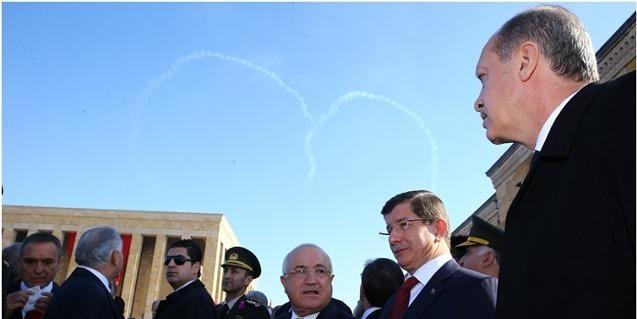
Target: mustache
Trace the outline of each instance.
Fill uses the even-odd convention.
[[[406,243],[398,243],[394,244],[392,244],[391,243],[390,248],[393,253],[395,253],[401,250],[408,248],[410,246]]]

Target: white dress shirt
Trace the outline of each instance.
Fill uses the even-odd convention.
[[[361,319],[365,319],[372,313],[377,310],[381,309],[383,308],[377,307],[372,307],[367,309],[366,309],[363,314],[361,318]]]
[[[443,254],[427,262],[423,265],[415,272],[413,276],[417,278],[419,282],[411,289],[410,293],[409,306],[413,302],[424,287],[437,271],[447,262],[452,259],[451,254]],[[409,275],[405,280],[410,277]]]
[[[100,272],[92,268],[85,266],[78,265],[77,267],[80,268],[87,270],[97,277],[100,281],[106,287],[107,291],[111,292],[112,293],[110,288],[108,279]]]

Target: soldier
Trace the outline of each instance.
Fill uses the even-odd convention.
[[[463,267],[469,269],[494,277],[498,278],[500,266],[501,254],[504,242],[504,231],[492,225],[480,218],[474,215],[472,217],[472,226],[468,237],[465,242],[458,244],[455,249],[459,250],[464,249],[465,251],[458,263]]]
[[[224,302],[217,307],[218,319],[269,319],[270,315],[267,306],[246,298],[245,294],[248,286],[252,281],[260,276],[261,272],[261,268],[257,258],[250,250],[238,246],[228,249],[225,255],[225,262],[221,266],[223,269],[222,290],[227,294]]]

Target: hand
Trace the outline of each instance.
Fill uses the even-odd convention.
[[[50,300],[53,296],[53,294],[49,292],[42,292],[43,297],[39,298],[36,302],[34,306],[37,311],[43,314],[45,313],[48,306]]]
[[[15,309],[22,308],[25,306],[28,300],[29,296],[34,293],[31,291],[17,291],[6,295],[6,300],[7,314],[11,314]]]

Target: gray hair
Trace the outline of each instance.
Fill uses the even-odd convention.
[[[580,20],[572,13],[563,7],[551,5],[541,5],[519,13],[504,24],[494,36],[493,52],[497,54],[501,61],[508,61],[512,56],[514,50],[524,41],[531,41],[537,44],[542,55],[548,59],[551,69],[559,75],[577,81],[591,82],[599,80],[596,58],[590,37]]]
[[[254,290],[246,293],[246,298],[252,300],[261,304],[267,307],[268,305],[268,300],[267,296],[263,293],[259,291]]]
[[[301,250],[307,248],[312,248],[316,249],[324,256],[327,261],[327,265],[326,265],[329,269],[330,272],[333,272],[331,260],[329,256],[323,249],[318,246],[314,244],[308,243],[305,244],[302,244],[293,249],[288,253],[284,259],[282,266],[282,273],[285,274],[288,270],[289,263],[292,258],[293,257]]]
[[[95,227],[97,228],[92,228],[83,233],[78,243],[75,253],[75,262],[79,265],[95,268],[107,263],[109,259],[114,251],[122,251],[122,240],[117,230],[112,227]]]

